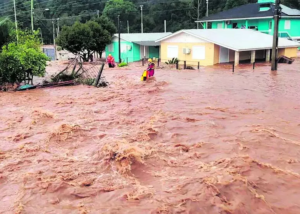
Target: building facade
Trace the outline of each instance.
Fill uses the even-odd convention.
[[[121,34],[121,60],[124,62],[132,62],[139,61],[144,58],[159,58],[160,54],[160,43],[155,41],[163,37],[170,35],[172,33],[135,33],[131,34]],[[105,49],[106,57],[110,54],[114,57],[116,62],[119,62],[119,38],[117,34],[113,36],[113,40],[111,44],[107,45]]]
[[[198,30],[192,29],[194,30],[182,30],[157,41],[161,43],[161,61],[165,62],[173,58],[177,58],[179,60],[179,64],[184,64],[192,66],[198,65],[198,63],[202,66],[208,66],[223,63],[227,63],[234,62],[236,66],[240,63],[251,63],[259,61],[264,61],[269,62],[271,59],[273,36],[256,31],[247,29],[248,30],[236,29],[206,29]],[[282,38],[279,38],[279,56],[284,56],[293,58],[297,56],[297,49],[300,45],[299,43]]]
[[[274,12],[274,6],[275,0],[258,0],[258,3],[248,4],[244,5],[206,17],[199,21],[202,25],[205,30],[209,28],[214,29],[252,29],[257,30],[264,33],[272,35],[274,34],[274,22],[273,18]],[[279,37],[286,38],[291,40],[300,41],[300,10],[292,9],[283,5],[280,5],[282,9],[281,18],[279,24]]]

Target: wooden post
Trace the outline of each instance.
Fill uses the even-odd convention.
[[[198,70],[200,70],[200,62],[198,62]]]
[[[160,64],[160,59],[158,59],[158,68]]]
[[[233,62],[232,65],[232,71],[234,74],[235,68],[235,62]]]
[[[144,66],[144,57],[142,60],[142,66]]]
[[[186,61],[184,61],[184,69],[186,69]]]
[[[98,75],[96,79],[95,84],[95,85],[93,86],[98,87],[98,85],[101,80],[102,73],[104,68],[105,63],[103,63],[100,68]]]
[[[176,66],[177,71],[179,69],[179,65],[177,61]]]

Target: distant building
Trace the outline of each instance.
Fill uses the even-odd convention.
[[[171,35],[171,33],[130,33],[128,34],[121,34],[121,57],[122,61],[128,62],[132,62],[139,61],[144,58],[159,58],[160,54],[160,42],[156,43],[155,41],[160,39],[166,36]],[[119,44],[118,40],[119,38],[117,33],[113,37],[113,42],[109,45],[107,45],[105,51],[107,57],[110,53],[114,57],[116,62],[120,61],[119,60]]]
[[[237,65],[241,62],[247,62],[252,63],[259,60],[267,62],[271,60],[271,52],[273,40],[273,36],[256,31],[247,29],[207,29],[197,30],[193,29],[194,30],[182,30],[158,40],[161,46],[161,60],[166,61],[173,58],[179,58],[181,65],[185,60],[188,65],[197,65],[198,61],[202,65],[207,66],[216,64],[233,62]],[[297,57],[297,49],[300,45],[299,43],[282,38],[279,38],[279,56]]]
[[[225,11],[206,17],[197,22],[201,23],[204,29],[209,29],[207,28],[216,29],[236,28],[241,29],[254,29],[267,34],[273,35],[274,31],[274,22],[273,18],[274,14],[275,0],[258,0],[258,3],[252,3],[244,5]],[[290,8],[284,5],[280,5],[282,9],[281,18],[279,25],[279,36],[292,40],[296,40],[300,41],[300,10]]]

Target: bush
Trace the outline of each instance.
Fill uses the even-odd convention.
[[[57,47],[57,51],[62,51],[62,47],[58,46]]]
[[[18,45],[16,42],[12,42],[7,45],[3,46],[2,51],[0,55],[0,84],[4,84],[8,83],[12,84],[17,83],[21,83],[25,78],[26,73],[29,73],[35,76],[44,76],[46,68],[46,62],[50,60],[41,50],[40,46],[41,46],[38,35],[38,32],[33,33],[25,32],[19,32],[19,40]]]
[[[179,62],[178,58],[172,58],[172,60],[167,60],[169,61],[165,62],[167,65],[171,65],[179,63]]]
[[[124,62],[122,62],[117,66],[119,67],[123,67],[128,66],[128,64]]]

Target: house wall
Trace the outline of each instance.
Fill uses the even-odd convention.
[[[161,45],[161,55],[162,61],[166,61],[172,58],[168,58],[167,50],[168,46],[178,46],[178,59],[180,60],[180,64],[183,64],[185,60],[186,61],[188,65],[197,65],[199,61],[200,63],[200,64],[205,66],[212,65],[213,65],[215,60],[214,55],[215,48],[213,43],[172,43],[162,42]],[[205,59],[202,60],[198,59],[193,59],[193,57],[192,48],[195,46],[204,46],[205,48]],[[190,54],[184,54],[183,51],[184,48],[188,48],[192,50]]]
[[[214,64],[218,64],[220,61],[220,46],[216,45],[214,45]]]
[[[140,56],[140,45],[133,43],[133,61],[139,61],[141,59]]]
[[[281,56],[285,56],[290,58],[294,58],[298,56],[297,55],[298,49],[296,48],[288,48],[284,49],[279,49],[278,54],[279,58]]]
[[[284,19],[284,18],[280,20],[279,25],[279,32],[288,32],[291,37],[300,37],[300,18],[298,19]],[[290,29],[285,29],[285,21],[288,20],[292,23],[290,25]]]
[[[215,46],[213,43],[209,43],[196,37],[183,33],[181,33],[177,35],[165,40],[161,42],[161,47],[160,52],[162,61],[166,61],[169,60],[167,50],[168,50],[168,46],[177,46],[178,48],[178,57],[176,57],[180,60],[180,64],[183,64],[185,60],[186,61],[188,66],[189,65],[198,65],[199,61],[201,65],[205,66],[209,65],[213,65],[216,59],[215,60],[214,54],[215,50]],[[194,46],[201,47],[205,47],[205,59],[199,60],[201,59],[193,59],[193,50],[192,50]],[[190,54],[184,54],[183,51],[184,48],[188,48],[192,51],[191,52]]]
[[[273,35],[274,30],[274,21],[271,19],[259,19],[255,20],[235,20],[231,21],[231,24],[227,25],[226,25],[224,21],[220,21],[212,22],[212,29],[217,29],[219,25],[217,24],[222,24],[224,30],[224,28],[232,29],[234,23],[237,23],[237,27],[240,29],[243,26],[249,27],[252,26],[256,26],[260,32],[267,33]],[[292,37],[300,37],[300,18],[296,19],[289,19],[282,18],[279,22],[279,32],[286,32]],[[291,24],[291,25],[290,29],[285,29],[285,22],[286,20],[290,20]],[[272,23],[272,27],[270,30],[270,21]]]
[[[160,47],[158,46],[151,47],[153,46],[149,47],[149,58],[159,58],[159,55]]]
[[[122,61],[129,62],[133,62],[133,43],[124,41],[125,40],[121,40],[121,57]],[[115,59],[116,60],[114,61],[119,63],[119,43],[115,41],[114,40],[112,44],[113,46],[113,51],[111,51],[109,50],[109,46],[106,46],[105,51],[107,57],[110,53]],[[128,51],[127,46],[131,46],[132,47],[130,51],[129,49]]]

